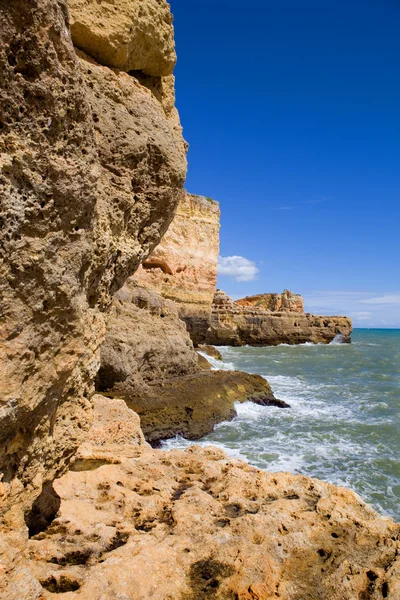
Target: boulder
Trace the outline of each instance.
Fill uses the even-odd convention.
[[[302,296],[298,294],[295,294],[288,290],[284,290],[282,294],[271,293],[267,294],[261,294],[253,296],[249,296],[235,301],[235,305],[246,307],[255,307],[274,312],[287,312],[304,314],[304,301]]]
[[[200,344],[198,347],[199,350],[203,352],[207,355],[219,361],[223,361],[222,356],[218,349],[211,345]]]
[[[281,408],[289,408],[288,404],[280,400],[276,399],[267,381],[262,376],[236,371],[209,371],[173,378],[153,383],[145,390],[129,389],[128,385],[116,384],[112,395],[124,398],[130,408],[139,414],[142,427],[146,440],[153,444],[180,434],[187,439],[198,439],[211,432],[216,424],[236,417],[235,403],[251,401],[264,406],[273,406]]]

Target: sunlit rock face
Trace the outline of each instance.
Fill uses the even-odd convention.
[[[28,541],[13,531],[6,538],[0,534],[0,555],[3,572],[0,581],[0,598],[6,600],[50,600],[54,594],[84,600],[146,599],[159,600],[256,600],[313,600],[398,599],[400,592],[400,526],[376,513],[353,492],[317,480],[285,473],[267,473],[256,469],[244,462],[228,458],[220,448],[194,446],[183,452],[153,450],[146,445],[140,430],[138,417],[119,400],[111,400],[96,396],[95,401],[95,420],[68,473],[55,481],[45,497],[41,498],[30,521],[32,536]]]
[[[146,261],[134,277],[140,281],[157,289],[162,296],[176,302],[180,316],[185,322],[194,344],[203,343],[211,318],[211,305],[216,288],[218,261],[220,217],[219,205],[211,199],[186,193],[181,199],[174,219],[160,244]]]
[[[309,342],[316,343],[329,343],[336,338],[344,342],[349,342],[352,329],[352,322],[348,317],[334,316],[321,316],[304,313],[302,297],[286,290],[281,294],[265,294],[246,298],[233,302],[225,292],[217,289],[212,306],[211,324],[206,334],[206,342],[210,344],[240,346],[244,345],[263,346],[283,344],[297,344]]]
[[[125,71],[137,70],[152,76],[164,76],[171,75],[175,66],[176,58],[172,17],[169,4],[163,0],[104,0],[100,2],[93,0],[69,0],[71,15],[71,30],[74,44],[102,64]]]
[[[11,507],[10,520],[21,502],[26,503],[39,492],[43,484],[62,471],[86,433],[92,418],[93,381],[99,366],[99,348],[105,335],[102,311],[110,305],[111,296],[157,244],[170,223],[183,188],[186,171],[186,149],[174,104],[171,39],[165,43],[171,50],[159,53],[161,31],[147,28],[145,38],[135,35],[135,47],[143,39],[142,58],[153,65],[160,61],[160,70],[135,71],[132,75],[100,64],[102,55],[76,55],[70,32],[68,8],[65,0],[0,1],[0,188],[1,246],[0,269],[1,282],[0,357],[0,494],[2,512]],[[166,32],[172,33],[168,2],[149,2],[153,23],[166,21]],[[120,38],[118,27],[112,42],[117,49]],[[84,2],[94,10],[98,2]],[[159,79],[147,81],[155,72]],[[110,35],[114,24],[107,22]],[[113,9],[116,14],[120,11],[118,3]],[[131,65],[117,65],[131,70]]]
[[[304,301],[301,295],[292,293],[288,290],[284,290],[282,294],[268,293],[270,294],[261,294],[253,296],[249,296],[235,301],[238,306],[259,308],[274,312],[287,312],[304,314]]]

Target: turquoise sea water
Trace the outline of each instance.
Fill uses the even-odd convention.
[[[231,422],[218,425],[214,432],[201,440],[201,445],[213,444],[224,448],[230,455],[241,458],[262,469],[270,471],[287,471],[304,474],[353,489],[379,512],[400,521],[400,330],[360,330],[354,330],[351,345],[315,345],[311,344],[258,348],[220,348],[224,359],[224,368],[232,368],[260,374],[267,378],[276,396],[291,404],[291,409],[266,408],[249,403],[237,405],[238,416]],[[179,438],[165,443],[166,447],[185,447],[193,443]]]

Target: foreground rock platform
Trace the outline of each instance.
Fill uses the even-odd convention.
[[[92,600],[306,600],[398,600],[400,596],[400,527],[390,519],[381,517],[352,492],[315,479],[283,473],[265,473],[241,461],[229,459],[220,449],[192,447],[184,452],[177,450],[169,452],[151,449],[143,442],[137,417],[120,402],[96,397],[96,424],[77,460],[78,467],[53,483],[53,496],[57,498],[58,507],[52,521],[29,539],[26,532],[9,532],[7,536],[0,535],[0,600],[49,600],[53,598]],[[93,460],[88,469],[83,471],[82,457]],[[106,427],[111,415],[116,426]],[[121,437],[119,423],[125,432]]]

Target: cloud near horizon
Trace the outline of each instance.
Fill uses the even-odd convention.
[[[259,270],[254,262],[241,256],[231,256],[225,257],[219,256],[218,263],[218,274],[221,276],[233,277],[238,282],[252,281],[258,277]]]
[[[338,290],[331,291],[316,291],[305,294],[305,299],[306,311],[314,312],[317,314],[339,314],[346,315],[352,318],[355,327],[400,327],[400,293],[396,291],[393,293],[383,293],[380,297],[370,292],[361,292]]]
[[[400,304],[400,295],[392,294],[385,294],[385,295],[377,297],[375,297],[367,299],[360,301],[364,304],[382,305],[384,304],[395,305]]]

